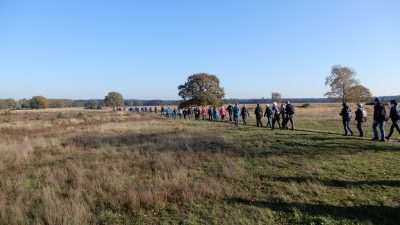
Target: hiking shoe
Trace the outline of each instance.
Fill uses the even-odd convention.
[[[390,137],[386,137],[386,140],[389,141],[390,139]]]
[[[370,141],[378,141],[380,139],[378,138],[374,138]]]

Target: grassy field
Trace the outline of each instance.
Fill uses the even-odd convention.
[[[400,144],[397,139],[387,143],[371,142],[371,118],[367,126],[367,136],[364,140],[356,137],[344,137],[339,116],[340,107],[336,105],[317,105],[307,108],[297,108],[296,125],[299,130],[293,131],[270,130],[256,127],[253,115],[249,126],[235,127],[231,124],[202,121],[175,120],[150,113],[132,114],[127,112],[95,111],[75,109],[24,111],[14,111],[0,114],[0,224],[207,224],[400,224]]]

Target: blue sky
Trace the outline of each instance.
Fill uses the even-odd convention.
[[[239,1],[230,0],[176,1],[162,1],[148,0],[144,1],[44,0],[38,1],[0,0],[0,98],[29,98],[36,95],[42,95],[52,98],[68,98],[75,99],[102,98],[110,91],[119,91],[126,98],[153,99],[179,99],[177,86],[185,82],[186,78],[193,73],[206,72],[218,75],[225,90],[227,98],[269,98],[272,91],[279,91],[285,97],[322,97],[327,90],[323,80],[330,72],[332,65],[339,64],[354,68],[361,83],[370,88],[374,95],[398,95],[400,79],[400,1],[340,0],[331,1],[315,0],[291,1],[287,0]]]

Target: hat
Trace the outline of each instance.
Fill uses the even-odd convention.
[[[397,101],[393,99],[393,100],[390,101],[391,104],[396,105],[397,105]]]

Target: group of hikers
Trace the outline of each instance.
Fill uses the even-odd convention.
[[[227,108],[223,106],[219,108],[215,106],[208,106],[210,107],[201,106],[184,108],[168,107],[161,106],[161,115],[168,117],[183,119],[207,120],[217,122],[225,122],[225,120],[232,122],[238,127],[241,119],[243,125],[247,125],[248,119],[250,116],[250,112],[246,104],[241,107],[237,102],[235,105],[229,104]],[[294,130],[294,118],[295,110],[294,106],[288,101],[279,107],[275,101],[271,106],[267,104],[264,112],[262,107],[258,104],[254,111],[257,127],[263,127],[262,117],[266,117],[266,127],[274,130],[277,126],[281,129],[289,129],[287,125],[290,121],[291,126],[291,130]]]
[[[225,120],[233,123],[238,127],[241,119],[243,125],[247,125],[248,118],[250,117],[250,111],[246,105],[241,106],[237,103],[233,105],[229,104],[227,108],[223,106],[219,108],[215,106],[206,107],[202,106],[183,108],[165,106],[161,106],[160,112],[163,116],[182,119],[186,119],[205,120],[217,122],[225,122]],[[400,120],[400,111],[396,100],[390,100],[390,110],[389,115],[382,101],[376,97],[374,107],[372,128],[374,136],[373,140],[385,141],[390,139],[396,129],[400,135],[400,128],[398,124]],[[281,129],[289,130],[288,123],[292,124],[290,130],[294,130],[294,122],[295,108],[289,101],[279,106],[275,101],[271,106],[267,104],[264,111],[260,104],[257,105],[254,111],[257,127],[263,127],[263,117],[266,117],[266,128],[274,129],[278,127]],[[339,114],[342,118],[345,137],[349,135],[353,136],[354,132],[351,128],[351,121],[353,117],[352,111],[347,103],[342,103],[343,108]],[[355,120],[357,123],[357,128],[359,133],[359,137],[365,137],[364,125],[367,121],[367,113],[362,103],[357,103],[357,109],[355,112]],[[158,113],[158,108],[146,107],[142,108],[136,107],[131,107],[130,112],[151,112]],[[390,119],[392,122],[389,133],[386,137],[385,124]],[[379,138],[378,128],[381,133]]]
[[[400,129],[398,123],[400,120],[400,111],[397,106],[398,104],[396,100],[390,100],[390,111],[388,115],[384,105],[382,101],[377,97],[374,101],[375,103],[373,115],[373,119],[372,128],[374,136],[373,140],[376,141],[377,140],[384,141],[388,140],[389,141],[395,129],[400,133]],[[353,135],[354,134],[350,126],[351,120],[353,117],[352,112],[350,108],[346,102],[342,104],[343,107],[339,115],[342,116],[343,125],[345,133],[344,136]],[[367,121],[367,112],[364,108],[362,103],[357,103],[357,109],[355,112],[355,119],[357,123],[357,128],[359,132],[359,137],[364,137],[364,125]],[[386,137],[385,128],[385,123],[390,119],[392,122],[389,133]],[[378,129],[379,128],[381,136],[379,139]]]

